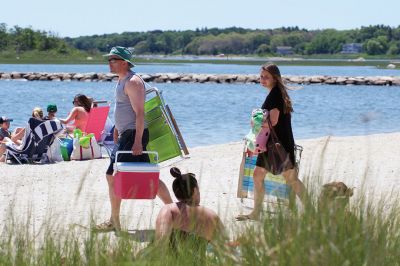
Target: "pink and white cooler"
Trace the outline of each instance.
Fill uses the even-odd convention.
[[[118,151],[116,154],[116,158],[114,168],[116,172],[114,176],[114,191],[116,196],[122,199],[154,199],[157,194],[159,182],[160,169],[158,164],[155,164],[143,162],[118,162],[118,155],[122,153],[131,153],[131,151]],[[158,152],[146,151],[142,153],[151,153],[155,154],[155,160],[158,161]]]

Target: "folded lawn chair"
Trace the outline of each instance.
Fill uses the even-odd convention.
[[[253,179],[254,169],[256,165],[257,156],[246,157],[246,152],[243,152],[243,159],[242,164],[240,168],[239,175],[239,180],[238,184],[237,197],[242,199],[246,198],[250,198],[254,199],[254,181]],[[268,173],[264,180],[265,195],[266,195],[265,199],[271,201],[275,200],[279,202],[288,202],[290,199],[291,188],[286,184],[285,178],[281,175],[275,175]],[[302,150],[302,147],[296,144],[295,149],[296,159],[296,163],[297,167],[299,167]]]
[[[25,134],[22,140],[22,145],[16,145],[11,142],[6,143],[7,152],[6,155],[6,161],[16,162],[20,164],[24,162],[26,163],[43,162],[47,161],[47,156],[46,154],[49,147],[53,142],[56,136],[63,128],[60,122],[55,120],[48,120],[44,121],[34,118],[30,118],[27,126],[25,129]]]
[[[250,157],[245,157],[244,167],[241,173],[239,182],[238,191],[238,198],[250,198],[254,199],[254,182],[253,177],[254,169],[256,165],[257,156],[252,156]],[[286,183],[285,178],[281,175],[273,175],[269,172],[264,179],[264,186],[265,190],[266,198],[273,197],[282,200],[289,200],[290,192],[290,187]]]
[[[188,150],[175,120],[168,106],[164,102],[160,91],[156,88],[150,88],[146,90],[146,95],[156,94],[145,102],[145,118],[149,132],[149,142],[146,148],[150,151],[157,151],[159,156],[158,158],[160,163],[161,162],[180,156],[189,154]],[[155,159],[150,156],[152,163]]]

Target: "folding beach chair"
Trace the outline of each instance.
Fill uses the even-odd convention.
[[[110,102],[106,101],[94,101],[90,110],[89,115],[85,129],[82,131],[86,133],[86,134],[93,133],[97,142],[100,146],[105,148],[108,154],[110,154],[110,147],[106,145],[104,145],[102,137],[105,133],[104,132],[107,119],[110,108]],[[103,106],[97,106],[100,104],[106,104]],[[109,132],[106,133],[107,134],[109,134]]]
[[[254,169],[256,165],[257,156],[252,156],[250,157],[245,157],[244,166],[240,175],[238,189],[238,197],[242,199],[245,198],[250,198],[254,199],[254,181],[253,179]],[[289,200],[290,192],[290,187],[286,183],[285,178],[281,175],[275,175],[268,173],[264,180],[264,185],[266,197],[264,197],[268,200],[272,200],[271,196],[279,200]]]
[[[239,172],[239,180],[238,184],[237,197],[242,199],[247,198],[254,199],[254,181],[253,179],[254,169],[256,165],[257,156],[247,157],[245,150],[243,153],[242,163]],[[291,189],[286,183],[285,178],[281,175],[275,175],[268,173],[264,180],[265,196],[266,194],[265,200],[271,202],[275,202],[282,203],[280,202],[288,203],[290,198]],[[299,167],[301,155],[303,149],[300,145],[295,145],[295,149],[296,167]],[[246,144],[245,147],[246,150]]]
[[[56,136],[63,128],[60,121],[54,120],[48,120],[44,121],[34,118],[30,118],[27,126],[25,129],[25,134],[22,141],[22,145],[16,145],[11,142],[6,143],[7,152],[6,155],[6,161],[16,162],[20,164],[24,163],[47,162],[48,160],[46,153],[50,146],[53,142]]]
[[[158,161],[162,162],[179,156],[182,157],[189,154],[187,147],[184,141],[177,124],[168,105],[165,104],[160,91],[156,88],[152,87],[146,90],[146,96],[154,94],[154,96],[149,98],[145,103],[145,119],[149,132],[149,142],[146,148],[150,151],[154,151],[158,152]],[[151,162],[154,162],[154,158],[150,155]]]
[[[97,142],[101,141],[102,134],[103,134],[106,122],[110,108],[110,102],[106,101],[94,101],[90,110],[86,126],[84,130],[82,131],[88,134],[93,133]],[[100,104],[107,104],[104,106],[97,106]]]

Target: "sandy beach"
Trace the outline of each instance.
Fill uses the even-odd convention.
[[[110,210],[105,172],[109,162],[107,158],[89,161],[75,161],[44,165],[0,165],[0,224],[4,225],[13,217],[20,222],[24,222],[28,216],[31,217],[30,224],[38,231],[41,225],[49,220],[60,228],[67,229],[75,224],[89,226],[91,217],[97,222],[102,222],[109,217]],[[328,137],[297,141],[304,149],[301,162],[300,178],[317,190],[321,184],[331,181],[342,181],[351,187],[355,187],[355,199],[363,191],[367,191],[369,195],[380,199],[380,195],[389,195],[400,183],[400,157],[397,153],[400,149],[400,132],[364,136],[342,137]],[[190,171],[197,175],[200,185],[202,204],[217,211],[228,228],[235,224],[235,215],[249,211],[236,196],[239,169],[243,145],[241,142],[191,148],[189,158],[173,164],[185,172]],[[157,197],[155,200],[127,200],[123,202],[121,213],[123,227],[130,230],[139,229],[154,229],[156,215],[163,204]],[[169,174],[169,166],[165,164],[161,171],[161,178],[170,189],[173,178]],[[13,214],[8,213],[11,209]]]

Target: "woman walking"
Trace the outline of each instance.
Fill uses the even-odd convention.
[[[261,108],[269,111],[269,118],[272,126],[279,140],[289,156],[291,163],[289,169],[285,169],[281,174],[285,177],[286,182],[299,197],[302,201],[304,200],[305,188],[303,184],[298,178],[298,172],[295,166],[294,141],[291,123],[291,114],[293,111],[292,103],[287,91],[287,89],[282,80],[279,68],[274,64],[266,64],[261,67],[260,78],[260,84],[270,91]],[[267,152],[263,152],[258,155],[253,175],[254,183],[254,209],[250,214],[237,216],[237,220],[247,220],[245,219],[258,220],[260,217],[265,192],[264,183],[264,179],[267,173],[272,171]],[[268,126],[268,123],[264,125],[262,126]]]

